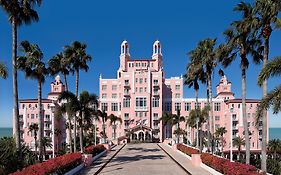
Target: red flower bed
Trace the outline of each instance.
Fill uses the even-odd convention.
[[[100,145],[102,144],[98,145],[95,145],[97,146],[93,145],[89,146],[85,148],[85,153],[90,154],[92,154],[94,156],[104,151],[105,150],[107,149],[103,146],[105,145]]]
[[[66,172],[72,168],[73,168],[78,165],[82,162],[82,157],[81,153],[70,153],[51,159],[48,160],[48,161],[32,165],[25,168],[21,171],[17,171],[17,172],[10,174],[13,175],[43,175],[58,172]]]
[[[198,154],[199,152],[199,150],[189,147],[186,146],[182,144],[177,144],[177,149],[186,154],[190,156],[192,155],[190,154]]]
[[[257,172],[257,168],[251,165],[239,163],[240,162],[231,162],[227,159],[222,158],[206,153],[204,153],[201,155],[201,159],[203,163],[221,173],[227,175],[261,175],[261,174]]]

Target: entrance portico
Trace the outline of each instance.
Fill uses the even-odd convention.
[[[128,135],[131,141],[135,141],[148,142],[152,142],[152,129],[144,125],[138,125],[134,127],[127,130]]]

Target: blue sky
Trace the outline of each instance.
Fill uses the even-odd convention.
[[[62,0],[58,1],[43,1],[43,5],[38,10],[40,17],[40,21],[29,26],[22,26],[19,30],[19,41],[26,40],[39,45],[44,53],[44,59],[47,60],[62,50],[63,46],[69,44],[75,40],[83,42],[88,45],[88,52],[92,55],[93,59],[90,65],[90,69],[88,73],[82,72],[80,82],[80,90],[87,90],[98,95],[98,79],[100,74],[107,78],[115,78],[117,69],[119,65],[120,44],[125,38],[130,43],[131,58],[149,58],[152,54],[152,44],[157,39],[161,41],[163,49],[163,55],[165,74],[166,77],[179,76],[184,73],[188,61],[187,52],[194,48],[199,41],[208,37],[214,38],[217,37],[219,42],[223,42],[224,40],[221,33],[228,27],[231,21],[239,19],[240,15],[232,11],[233,8],[240,0],[227,1],[223,0],[211,1],[207,0],[199,1],[188,1],[184,0],[172,1],[151,0],[133,1],[129,0],[117,1],[99,1],[85,0],[81,1],[73,0]],[[11,57],[11,26],[7,21],[7,17],[1,9],[0,14],[0,60],[5,62],[9,68],[10,74],[8,80],[0,80],[0,127],[8,127],[12,126],[12,94]],[[261,98],[261,89],[256,84],[257,76],[262,66],[251,64],[247,73],[247,98]],[[36,98],[37,94],[37,83],[33,80],[26,80],[23,74],[19,72],[19,98]],[[241,97],[241,76],[238,62],[234,62],[225,72],[228,78],[233,84],[232,89],[237,98]],[[280,46],[281,36],[281,31],[274,31],[270,43],[270,58],[281,54]],[[274,117],[270,111],[270,127],[281,127],[281,115]],[[53,79],[48,77],[43,88],[43,96],[46,97],[50,89],[50,83]],[[269,79],[269,89],[273,88],[280,83],[280,78]],[[194,97],[194,91],[185,87],[184,91],[185,97]],[[74,91],[74,77],[69,77],[69,83],[70,89]],[[201,97],[205,97],[205,87],[201,85],[200,94]],[[214,76],[214,86],[219,82],[219,77],[216,72]]]

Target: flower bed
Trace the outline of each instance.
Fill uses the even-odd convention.
[[[240,162],[231,162],[227,159],[221,158],[207,153],[203,153],[201,156],[201,159],[203,163],[221,173],[227,175],[262,175],[256,171],[258,171],[257,168],[251,165],[239,163]]]
[[[199,150],[189,147],[186,146],[182,144],[177,144],[177,149],[186,154],[190,156],[193,154],[198,154],[199,152]]]
[[[107,149],[105,147],[104,145],[92,145],[85,148],[85,153],[88,154],[92,154],[93,156],[93,157]]]
[[[60,174],[64,174],[66,172],[79,165],[82,161],[82,157],[81,153],[70,153],[51,159],[48,160],[48,161],[32,165],[25,168],[21,171],[17,171],[17,172],[10,174],[13,175],[42,175],[54,173]]]

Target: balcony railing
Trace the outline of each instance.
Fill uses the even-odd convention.
[[[158,115],[156,118],[154,115],[153,120],[159,120]]]
[[[135,111],[147,111],[148,109],[148,107],[147,106],[137,107],[139,106],[135,107]]]
[[[159,126],[153,126],[153,129],[159,129]]]

